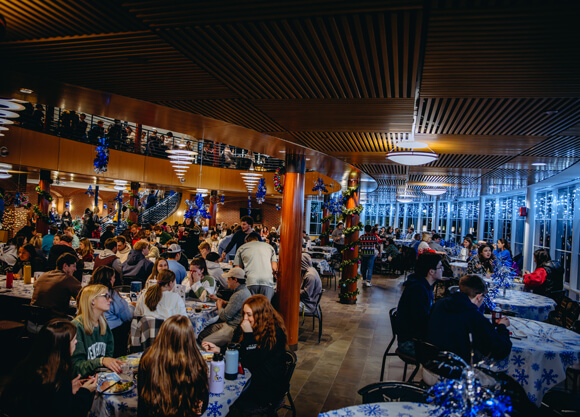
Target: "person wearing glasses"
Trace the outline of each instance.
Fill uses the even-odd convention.
[[[114,337],[103,314],[110,310],[111,300],[110,289],[103,285],[89,285],[82,290],[78,299],[78,314],[72,322],[77,327],[77,344],[72,357],[74,374],[84,378],[95,373],[98,368],[105,367],[116,373],[122,373],[121,366],[122,362],[114,358]]]
[[[395,327],[397,335],[399,350],[411,356],[415,356],[415,351],[413,339],[425,340],[427,335],[429,313],[434,300],[433,287],[437,280],[442,279],[443,267],[440,254],[428,253],[419,254],[415,269],[415,273],[410,275],[408,279],[404,284],[404,290],[398,303]]]

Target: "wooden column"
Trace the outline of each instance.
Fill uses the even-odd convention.
[[[40,170],[40,177],[39,186],[41,190],[45,192],[50,193],[51,176],[51,172],[47,170]],[[44,198],[39,195],[38,198],[38,208],[43,214],[48,216],[50,203],[48,199]],[[44,235],[48,234],[48,230],[49,226],[48,222],[38,218],[36,222],[36,231]]]
[[[357,280],[355,279],[358,273],[358,269],[359,263],[357,262],[352,265],[344,266],[342,270],[342,275],[341,282],[354,281],[347,284],[341,284],[340,289],[341,293],[340,302],[344,304],[356,304],[356,295],[352,296],[345,296],[344,293],[352,293],[357,291]],[[359,236],[358,231],[349,235],[345,236],[345,249],[343,252],[343,261],[351,260],[357,258],[359,253],[359,249],[356,245],[352,250],[348,249],[348,245],[358,240]],[[357,189],[347,200],[345,205],[347,209],[353,209],[359,205],[359,190]],[[359,215],[349,215],[345,217],[345,230],[359,223]],[[348,187],[357,187],[359,184],[359,177],[352,174],[348,181]]]
[[[99,186],[97,185],[95,186],[94,197],[94,207],[97,208],[98,208],[99,189]]]
[[[280,249],[278,269],[278,287],[280,312],[284,319],[288,335],[288,343],[290,347],[296,347],[298,342],[299,310],[301,275],[302,234],[304,217],[305,157],[302,155],[286,154],[286,171],[283,195]]]
[[[217,207],[218,199],[217,190],[212,190],[210,195],[210,199],[209,214],[212,216],[209,220],[209,227],[216,227],[217,223]]]
[[[130,199],[130,205],[134,207],[134,208],[138,208],[139,202],[139,200],[138,196],[140,184],[137,182],[131,182],[131,194],[136,196],[134,198],[133,195]],[[131,222],[136,223],[138,222],[138,213],[133,211],[129,211],[129,216],[128,218]]]
[[[325,233],[329,230],[330,222],[329,220],[322,222],[321,229],[321,235],[323,235],[320,239],[320,246],[324,246],[328,245],[329,241],[329,236]],[[330,211],[327,206],[327,205],[330,200],[330,194],[325,194],[324,197],[324,207],[322,211],[322,217],[323,219],[329,216],[330,212]]]
[[[136,126],[135,134],[134,151],[136,153],[140,153],[141,151],[141,144],[142,128],[142,124],[137,123]]]

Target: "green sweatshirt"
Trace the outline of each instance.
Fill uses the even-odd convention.
[[[113,357],[114,347],[114,341],[112,333],[108,325],[106,331],[105,335],[100,335],[100,327],[95,327],[90,335],[86,334],[83,323],[83,317],[79,316],[71,322],[77,327],[77,341],[76,348],[72,356],[74,375],[81,374],[81,379],[93,374],[95,370],[100,367],[100,357]]]

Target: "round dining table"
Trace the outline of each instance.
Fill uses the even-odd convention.
[[[406,402],[382,402],[380,403],[374,403],[364,404],[347,407],[341,409],[324,412],[319,414],[319,417],[384,417],[390,416],[397,417],[429,417],[438,408],[432,405],[420,403]]]
[[[468,262],[458,261],[454,261],[449,264],[453,273],[453,277],[456,278],[460,278],[466,275],[467,273]]]
[[[94,417],[130,417],[137,416],[138,396],[137,385],[134,386],[131,390],[122,394],[118,394],[96,393],[93,402],[89,416]],[[213,417],[227,415],[231,406],[237,399],[243,391],[251,377],[250,372],[245,368],[245,373],[238,376],[236,380],[225,380],[224,389],[223,393],[219,394],[210,394],[209,399],[208,406],[205,412],[202,416]],[[138,369],[138,361],[143,353],[137,353],[119,358],[120,360],[132,362],[134,370]],[[102,379],[118,379],[117,374],[110,373]],[[130,378],[133,376],[128,376],[123,375],[123,378]],[[137,384],[139,381],[133,381]]]
[[[559,383],[566,379],[566,369],[580,362],[580,334],[557,326],[532,320],[514,317],[509,317],[510,323],[509,329],[512,346],[510,355],[502,361],[492,362],[488,360],[487,367],[494,371],[505,371],[521,385],[527,394],[529,399],[539,407],[545,393]]]
[[[505,291],[506,295],[503,297],[503,290],[500,289],[499,294],[493,301],[497,305],[505,311],[509,311],[515,313],[517,317],[540,321],[544,321],[547,320],[549,313],[554,310],[556,306],[556,302],[550,298],[537,294],[514,290],[509,290]]]

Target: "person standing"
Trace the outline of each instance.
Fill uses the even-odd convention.
[[[336,228],[332,233],[331,237],[334,244],[334,247],[336,247],[339,253],[341,252],[344,247],[344,226],[343,222],[339,222]]]
[[[225,259],[226,254],[233,250],[237,251],[241,246],[245,244],[247,236],[254,232],[253,226],[254,222],[253,218],[249,216],[245,216],[241,218],[241,227],[243,229],[239,231],[234,234],[230,242],[226,247],[222,254],[221,261]],[[262,240],[258,236],[258,240]]]
[[[150,192],[148,196],[147,195],[146,208],[147,209],[151,208],[157,204],[157,198],[155,194],[155,190],[150,190]]]
[[[364,284],[368,287],[372,286],[371,282],[375,258],[379,253],[381,241],[376,234],[372,233],[372,227],[369,225],[365,225],[365,233],[360,237],[361,265],[361,273]]]
[[[277,261],[275,252],[271,245],[259,241],[259,235],[256,233],[250,233],[246,239],[246,243],[237,250],[233,265],[245,269],[248,289],[252,295],[259,294],[264,294],[270,301],[274,294],[274,286],[273,274],[277,269]]]

